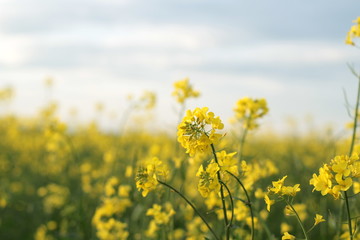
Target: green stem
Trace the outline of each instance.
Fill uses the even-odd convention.
[[[357,99],[356,100],[355,112],[353,128],[351,143],[349,153],[349,157],[351,157],[353,150],[355,142],[356,136],[356,132],[358,116],[358,112],[360,99],[360,76],[358,75],[353,71],[356,77],[357,76],[359,80],[358,85]]]
[[[307,240],[309,239],[306,231],[300,218],[297,212],[290,202],[286,199],[285,200],[285,201],[290,208],[292,209],[295,214],[298,221],[303,232],[305,239]]]
[[[239,157],[239,161],[241,161],[243,156],[243,152],[245,141],[247,134],[248,130],[249,129],[245,128],[241,138],[240,144]]]
[[[179,195],[182,198],[190,205],[195,212],[202,220],[213,235],[216,240],[220,240],[219,236],[218,238],[214,231],[210,226],[207,221],[197,209],[183,194],[176,189],[170,185],[166,183],[159,180],[157,180],[159,183],[169,188]]]
[[[354,148],[356,136],[357,123],[358,119],[358,113],[360,98],[360,75],[356,73],[354,69],[351,66],[350,69],[354,75],[355,76],[358,78],[358,84],[357,97],[356,101],[355,112],[353,128],[351,143],[349,153],[349,157],[351,157]],[[346,190],[344,193],[345,197],[346,209],[347,209],[348,221],[349,230],[350,238],[352,240],[353,238],[352,226],[351,219],[349,203],[348,198]]]
[[[222,202],[223,210],[225,225],[227,240],[229,239],[228,236],[229,235],[228,231],[229,229],[227,227],[229,223],[228,220],[225,201],[223,187],[221,184],[220,189],[221,200]],[[213,144],[211,144],[212,152],[214,156],[215,161],[218,165],[218,160],[216,154],[215,148]],[[221,178],[220,173],[218,170],[217,175],[218,181],[221,182]]]
[[[252,205],[249,195],[245,187],[238,177],[235,176],[235,175],[228,171],[225,171],[228,173],[237,180],[237,181],[242,188],[247,198],[247,204],[246,204],[249,208],[251,216],[251,239],[254,240],[254,216],[253,212]]]
[[[350,236],[350,240],[353,240],[353,236],[352,225],[350,211],[349,203],[347,193],[347,191],[344,192],[345,197],[346,209],[347,209],[348,223],[349,230]]]
[[[231,208],[231,214],[232,212],[231,218],[227,226],[227,234],[228,234],[227,238],[231,237],[230,236],[230,229],[232,226],[233,219],[234,215],[234,207],[233,198],[231,194],[230,190],[225,183],[221,181],[220,183],[225,187],[228,193],[230,198]]]

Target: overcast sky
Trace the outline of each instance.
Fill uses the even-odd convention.
[[[360,1],[311,0],[238,0],[234,1],[194,0],[171,1],[167,0],[55,0],[51,1],[35,0],[0,0],[0,87],[13,86],[16,91],[16,98],[11,107],[15,111],[22,114],[33,114],[43,105],[47,95],[43,84],[45,77],[52,76],[55,82],[51,96],[61,104],[61,115],[65,117],[71,107],[79,108],[79,118],[88,119],[94,117],[94,104],[102,101],[106,106],[106,111],[121,115],[126,106],[126,94],[140,95],[145,89],[158,93],[157,122],[165,126],[171,125],[177,118],[173,110],[176,103],[171,97],[172,83],[188,76],[195,88],[201,91],[202,98],[190,101],[189,107],[207,106],[227,123],[236,100],[245,96],[268,99],[270,114],[264,121],[265,126],[281,127],[288,116],[304,121],[305,116],[312,115],[316,124],[335,123],[340,130],[349,119],[345,107],[343,88],[347,93],[349,100],[353,103],[356,92],[357,82],[347,68],[346,63],[352,63],[360,69],[359,50],[344,44],[344,40],[353,20],[360,16]]]

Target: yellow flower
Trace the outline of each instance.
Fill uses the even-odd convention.
[[[285,232],[282,237],[282,240],[291,240],[295,239],[295,236],[292,235],[287,232]]]
[[[140,167],[137,172],[135,177],[136,185],[136,186],[139,191],[143,189],[142,196],[145,197],[151,191],[155,189],[158,184],[157,178],[166,178],[168,174],[168,169],[166,165],[156,157],[154,157],[149,161],[148,161],[145,167]]]
[[[197,108],[192,111],[190,110],[187,111],[185,116],[181,122],[178,127],[178,140],[181,144],[187,151],[185,151],[191,155],[189,156],[194,156],[196,152],[203,152],[208,149],[210,145],[217,142],[222,135],[215,131],[223,129],[224,126],[219,117],[215,117],[214,113],[208,111],[207,107],[202,108]]]
[[[238,174],[238,170],[237,163],[238,163],[237,159],[234,158],[235,152],[227,154],[226,151],[222,151],[216,153],[222,176],[223,176],[222,179],[224,182],[227,182],[231,176],[227,173],[227,171],[237,176]]]
[[[319,171],[319,176],[318,176],[315,174],[313,174],[313,178],[311,179],[310,180],[310,184],[314,186],[313,192],[315,190],[320,191],[323,196],[330,192],[331,191],[332,183],[331,178],[332,180],[332,174],[326,170],[326,166],[325,164],[324,168],[320,168]]]
[[[189,82],[189,78],[184,78],[186,79],[180,80],[174,83],[174,87],[175,89],[172,94],[180,104],[184,104],[185,100],[192,97],[195,98],[199,97],[200,93],[197,91],[193,89]]]
[[[241,122],[242,122],[244,128],[247,129],[254,129],[258,127],[258,125],[256,122],[257,119],[263,117],[268,111],[267,103],[265,99],[252,99],[248,97],[245,97],[237,101],[236,105],[233,110],[234,110],[235,114],[235,119]]]
[[[360,176],[360,165],[359,158],[358,154],[353,154],[350,158],[346,155],[336,156],[331,160],[330,164],[324,164],[319,170],[319,175],[313,174],[313,178],[310,180],[310,184],[315,186],[313,190],[321,191],[321,195],[331,194],[335,199],[339,199],[341,195],[341,191],[346,191],[352,186],[354,182],[352,178],[356,178]]]
[[[347,34],[345,41],[346,44],[355,45],[354,41],[353,43],[353,38],[358,37],[360,37],[360,17],[357,18],[357,19],[352,22],[356,23],[356,24],[352,26]]]
[[[170,203],[166,203],[165,206],[165,211],[166,212],[162,211],[162,206],[158,205],[159,204],[154,204],[152,208],[148,209],[146,215],[149,216],[153,216],[154,218],[155,223],[158,225],[166,224],[170,221],[170,217],[174,215],[175,213]]]
[[[267,209],[270,213],[270,209],[271,205],[272,205],[276,202],[273,200],[271,200],[267,194],[265,194],[264,199],[267,206]]]
[[[323,216],[318,214],[315,215],[317,216],[313,219],[315,220],[314,226],[322,222],[325,222],[327,220],[323,219]]]
[[[200,193],[204,198],[208,197],[211,192],[213,191],[218,192],[220,188],[220,184],[217,177],[217,173],[220,169],[220,168],[217,163],[216,163],[212,161],[207,167],[205,172],[203,166],[201,165],[196,175],[196,176],[200,177],[200,179],[198,185],[198,189]]]
[[[273,181],[272,183],[273,187],[268,189],[270,190],[268,191],[270,191],[276,194],[280,193],[282,189],[284,182],[284,181],[287,177],[288,176],[284,176],[283,178],[277,181]]]
[[[281,194],[284,195],[289,195],[294,197],[298,191],[299,192],[301,190],[299,186],[301,185],[299,184],[295,184],[293,187],[289,186],[283,186],[281,189]]]

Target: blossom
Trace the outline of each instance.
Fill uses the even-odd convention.
[[[353,38],[358,37],[360,37],[360,17],[357,18],[357,19],[353,21],[356,24],[352,26],[351,27],[346,36],[345,43],[351,45],[355,45],[354,41],[353,43]]]
[[[277,181],[273,181],[272,183],[273,187],[268,189],[270,190],[268,191],[270,191],[276,194],[281,192],[284,182],[284,181],[287,177],[288,176],[284,176],[283,178]]]
[[[247,129],[254,129],[258,127],[258,123],[255,121],[259,118],[263,117],[268,111],[267,103],[265,99],[264,98],[258,99],[253,99],[248,97],[244,97],[236,102],[236,104],[233,110],[234,110],[235,114],[235,120],[238,121],[242,122],[244,128]]]
[[[330,162],[330,164],[324,164],[319,170],[319,175],[314,173],[312,179],[310,179],[310,185],[314,186],[313,192],[314,190],[321,191],[322,195],[330,194],[336,199],[340,198],[341,193],[348,190],[354,183],[353,178],[357,178],[360,174],[360,163],[358,154],[353,154],[350,158],[346,155],[335,156]]]
[[[185,151],[191,155],[189,156],[194,156],[197,151],[203,152],[208,149],[210,145],[218,141],[221,136],[217,131],[223,129],[224,126],[219,117],[215,117],[214,113],[208,111],[207,106],[202,108],[197,108],[192,111],[190,110],[187,111],[185,116],[182,121],[179,125],[177,134],[178,140],[181,144],[187,151]]]
[[[314,226],[322,222],[325,222],[327,220],[323,219],[323,216],[318,214],[315,215],[317,216],[313,219],[315,220]]]
[[[282,240],[291,240],[295,239],[295,236],[292,235],[287,232],[285,232],[282,237]]]
[[[165,205],[165,209],[161,208],[163,207],[157,204],[154,204],[152,208],[148,209],[146,213],[147,216],[153,216],[154,218],[154,220],[157,225],[166,224],[170,221],[170,217],[174,215],[175,213],[170,203],[168,201]],[[166,211],[161,211],[164,210]]]
[[[234,175],[238,175],[238,168],[237,164],[238,162],[236,158],[234,158],[234,156],[236,153],[237,152],[227,153],[225,152],[227,151],[222,151],[216,153],[217,158],[220,168],[222,176],[222,180],[225,182],[227,182],[229,180],[229,176],[228,172],[232,173]]]
[[[166,178],[168,174],[168,169],[166,165],[156,157],[154,157],[149,161],[147,161],[145,166],[140,166],[136,174],[135,180],[136,182],[136,186],[139,191],[143,189],[142,196],[145,197],[151,191],[155,189],[158,184],[157,178]]]
[[[212,161],[207,167],[205,171],[202,164],[200,167],[196,175],[197,176],[199,177],[198,189],[200,193],[204,198],[208,197],[211,192],[213,191],[218,192],[220,188],[220,184],[218,180],[217,174],[220,169],[219,165],[216,163]]]
[[[265,194],[264,199],[267,206],[267,209],[270,213],[270,209],[271,205],[272,205],[276,202],[275,201],[270,199],[268,195],[269,194]]]
[[[200,94],[199,91],[194,90],[192,86],[191,86],[189,82],[189,78],[184,78],[186,79],[180,80],[174,83],[174,87],[175,89],[172,94],[180,104],[184,104],[185,100],[192,97],[195,98],[199,97]]]

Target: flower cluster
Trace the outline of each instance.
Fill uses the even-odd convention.
[[[155,189],[158,184],[158,183],[157,179],[164,178],[164,180],[167,176],[169,171],[167,165],[166,165],[156,157],[154,157],[150,160],[146,161],[144,165],[139,168],[135,176],[136,186],[139,191],[143,189],[142,196],[144,197],[151,191]]]
[[[102,203],[96,210],[94,215],[92,219],[92,223],[95,227],[97,231],[96,235],[99,239],[104,240],[127,239],[129,234],[127,230],[127,224],[118,220],[118,217],[124,213],[128,207],[130,207],[132,204],[129,198],[131,187],[128,185],[122,185],[117,177],[112,177],[107,180],[104,189],[105,196],[102,200]]]
[[[174,83],[174,87],[175,89],[172,94],[180,104],[184,104],[185,100],[192,97],[195,98],[199,97],[200,95],[199,91],[194,90],[192,86],[191,86],[189,82],[189,78],[185,78],[185,79],[178,81]]]
[[[285,187],[284,182],[287,177],[288,176],[284,176],[283,178],[277,181],[272,181],[272,187],[270,187],[268,188],[268,192],[264,197],[265,202],[267,206],[267,210],[270,211],[270,207],[275,203],[275,201],[270,199],[269,196],[271,194],[276,195],[280,197],[288,196],[293,197],[295,197],[297,193],[298,192],[302,189],[300,189],[300,184],[296,184],[293,186],[286,186]]]
[[[247,129],[254,129],[258,127],[257,119],[263,117],[268,111],[267,102],[264,98],[258,99],[254,99],[247,97],[245,97],[237,101],[236,105],[233,110],[234,110],[235,114],[235,121],[239,121],[242,122],[244,128]]]
[[[327,194],[330,194],[336,199],[340,198],[341,192],[347,191],[353,184],[353,178],[357,178],[360,177],[360,163],[358,154],[353,154],[350,158],[346,155],[337,156],[331,160],[330,164],[325,164],[319,169],[319,173],[318,175],[314,173],[312,179],[310,179],[310,184],[314,186],[313,190],[320,191],[323,196]]]
[[[230,173],[237,176],[238,174],[237,160],[234,158],[235,152],[227,154],[226,151],[222,151],[216,153],[218,164],[213,158],[209,164],[204,171],[204,167],[201,165],[197,172],[196,176],[199,177],[198,189],[201,195],[205,198],[209,197],[209,194],[212,192],[218,193],[220,189],[219,177],[218,172],[221,175],[220,179],[225,183],[229,182],[231,178]]]
[[[60,209],[65,206],[68,200],[70,193],[69,189],[67,187],[59,185],[54,183],[51,183],[46,186],[42,187],[40,187],[37,191],[38,195],[43,198],[43,203],[44,211],[49,214],[53,213],[55,210]]]
[[[355,45],[354,41],[353,43],[353,38],[358,37],[360,37],[360,17],[357,18],[357,19],[353,21],[356,24],[352,26],[347,34],[345,41],[345,43],[351,45]]]
[[[155,204],[153,204],[153,207],[147,210],[146,215],[149,216],[153,216],[153,219],[150,221],[148,231],[147,229],[146,236],[149,237],[155,237],[156,235],[155,233],[162,227],[170,222],[170,219],[175,213],[170,202],[166,202],[165,205],[164,210],[161,205]]]
[[[217,142],[220,138],[221,134],[217,133],[217,130],[221,130],[224,126],[221,120],[218,116],[215,116],[213,112],[208,112],[208,107],[197,108],[192,111],[187,109],[186,115],[181,122],[178,127],[178,140],[181,144],[187,151],[185,151],[191,155],[189,156],[194,156],[196,152],[203,152],[208,149],[210,145]]]
[[[220,187],[220,183],[219,183],[217,174],[220,169],[219,165],[213,161],[211,161],[211,163],[207,166],[206,170],[204,170],[203,165],[201,165],[196,175],[200,178],[198,185],[198,189],[200,193],[204,198],[208,197],[211,192],[214,191],[218,194]]]

